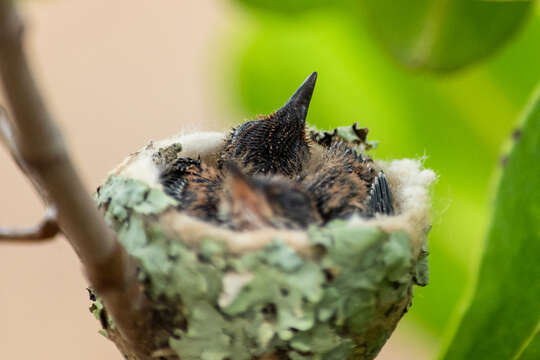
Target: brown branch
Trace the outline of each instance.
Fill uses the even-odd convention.
[[[16,139],[15,130],[9,121],[7,111],[0,105],[0,139],[9,151],[16,164],[32,183],[34,187],[47,207],[53,207],[51,204],[51,200],[49,194],[36,176],[32,176],[31,171],[26,165],[22,159],[16,144]],[[1,36],[0,40],[2,40]]]
[[[15,122],[11,126],[8,121],[3,121],[4,137],[16,161],[30,179],[46,203],[53,204],[57,212],[58,225],[80,258],[91,283],[103,299],[108,311],[113,317],[121,335],[129,346],[141,359],[150,357],[149,341],[151,337],[146,334],[149,328],[148,317],[143,310],[146,299],[139,287],[136,278],[135,265],[106,224],[86,190],[70,159],[60,132],[50,116],[32,75],[22,44],[23,24],[11,0],[1,0],[0,5],[0,74],[6,95],[14,115]]]
[[[57,212],[47,192],[39,182],[37,178],[31,175],[30,171],[21,158],[17,148],[15,137],[14,130],[8,119],[7,111],[0,105],[0,139],[9,151],[12,157],[20,169],[28,178],[32,183],[40,196],[47,207],[45,214],[41,222],[37,225],[33,227],[24,229],[6,229],[0,228],[0,239],[21,243],[26,243],[27,241],[38,242],[52,239],[61,231],[58,225],[56,217]]]
[[[8,229],[0,228],[0,238],[3,242],[26,243],[30,242],[32,243],[52,240],[55,236],[61,232],[56,220],[56,209],[48,207],[41,222],[34,227],[22,229]]]

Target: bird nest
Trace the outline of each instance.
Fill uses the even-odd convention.
[[[153,358],[193,360],[293,359],[373,359],[411,304],[413,285],[427,285],[427,252],[426,237],[429,227],[429,186],[435,179],[434,172],[422,168],[421,161],[408,159],[384,162],[372,160],[363,153],[373,145],[366,140],[367,130],[352,126],[324,132],[302,126],[297,141],[307,144],[277,155],[295,158],[278,164],[260,158],[272,155],[267,148],[250,157],[249,149],[260,142],[242,143],[242,136],[257,137],[252,127],[262,122],[305,117],[314,82],[313,76],[306,104],[305,83],[284,107],[271,116],[258,119],[225,134],[210,132],[187,134],[152,142],[126,159],[114,170],[96,194],[98,203],[125,248],[139,263],[139,279],[152,306],[151,312],[156,324]],[[342,165],[361,167],[337,175],[365,178],[364,190],[354,189],[356,182],[321,181],[337,171],[323,171],[338,151]],[[121,336],[97,297],[92,309],[103,325],[103,333],[123,349]],[[289,208],[290,192],[316,197],[311,204]],[[217,189],[193,179],[193,171],[199,171],[198,178],[217,179]],[[211,198],[219,204],[213,206],[204,191],[223,192]],[[343,152],[355,158],[349,165],[343,157]],[[296,101],[295,112],[291,118],[291,100]],[[294,135],[280,129],[280,138]]]

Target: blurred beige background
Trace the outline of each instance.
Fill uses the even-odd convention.
[[[37,75],[54,115],[60,124],[77,165],[91,193],[110,170],[126,156],[149,140],[167,137],[183,129],[224,129],[233,118],[225,108],[216,83],[216,57],[227,28],[234,25],[226,21],[231,10],[223,0],[152,1],[148,0],[53,0],[25,2],[24,12],[28,25],[28,46]],[[78,260],[64,239],[59,238],[52,242],[33,246],[0,244],[0,359],[120,359],[114,346],[97,333],[99,325],[87,310],[89,304],[85,282]],[[41,204],[4,149],[0,149],[0,226],[26,226],[38,221],[42,212]],[[429,350],[417,348],[407,329],[402,329],[385,348],[378,359],[429,359]]]

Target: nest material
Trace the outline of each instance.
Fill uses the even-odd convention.
[[[209,164],[215,164],[222,147],[225,135],[220,133],[196,133],[151,143],[129,157],[112,172],[97,194],[97,200],[127,251],[140,262],[140,279],[152,304],[156,321],[155,358],[191,360],[306,359],[373,359],[410,305],[413,285],[427,285],[426,233],[429,226],[429,186],[436,178],[432,171],[423,169],[420,161],[407,159],[376,163],[386,174],[393,196],[396,215],[333,221],[323,227],[310,227],[307,231],[270,229],[237,232],[205,222],[176,211],[176,201],[163,193],[159,179],[162,163],[176,156],[200,158]],[[320,133],[312,131],[312,156],[307,168],[318,165],[324,145],[315,140],[341,135],[339,131]],[[121,338],[100,306],[94,308],[107,335],[124,351]],[[359,131],[353,126],[353,134]]]

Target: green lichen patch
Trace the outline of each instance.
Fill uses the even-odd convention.
[[[240,255],[232,254],[220,239],[204,238],[196,248],[183,242],[181,238],[170,238],[159,228],[159,214],[175,203],[158,189],[152,189],[139,181],[113,176],[98,190],[97,199],[124,247],[140,264],[142,282],[158,314],[165,306],[169,309],[168,318],[169,346],[184,360],[200,359],[209,360],[246,360],[273,353],[285,354],[290,359],[372,359],[395,327],[397,321],[408,304],[413,278],[423,279],[425,268],[413,258],[409,237],[405,232],[386,233],[376,228],[356,225],[342,221],[332,222],[323,228],[314,227],[307,231],[313,247],[317,249],[315,257],[303,257],[283,241],[276,238],[261,249]]]
[[[368,227],[356,227],[341,223],[335,223],[322,230],[312,230],[312,238],[315,243],[325,246],[327,253],[321,260],[322,267],[334,276],[326,289],[319,316],[322,320],[334,316],[334,325],[339,326],[346,326],[351,334],[361,335],[370,329],[370,324],[382,315],[377,311],[388,303],[396,303],[406,296],[411,280],[412,262],[412,252],[407,234],[400,232],[388,234],[376,229]]]
[[[106,311],[100,298],[96,297],[93,293],[92,290],[88,289],[91,294],[92,303],[89,309],[96,319],[100,321],[102,328],[98,331],[102,336],[108,337],[108,333],[107,330],[110,329],[114,330],[116,328],[115,324],[113,320]]]
[[[176,201],[157,188],[152,188],[140,181],[120,176],[113,175],[108,178],[107,182],[98,189],[96,196],[98,206],[107,206],[106,218],[109,223],[126,221],[131,210],[141,215],[159,214],[168,207],[176,205]]]
[[[320,130],[312,126],[309,133],[310,138],[317,144],[328,147],[333,142],[337,140],[341,140],[360,147],[360,151],[366,151],[377,148],[378,142],[376,141],[368,141],[367,137],[369,130],[368,128],[358,128],[358,124],[355,123],[351,126],[338,127],[330,131],[326,131]]]
[[[232,262],[233,269],[238,272],[247,272],[253,275],[252,280],[241,289],[232,303],[222,310],[227,314],[233,316],[241,315],[253,318],[259,313],[268,313],[268,323],[265,330],[270,331],[281,340],[290,340],[296,331],[310,330],[315,325],[315,306],[322,299],[324,278],[323,271],[312,262],[304,260],[293,253],[291,249],[277,239],[260,251],[246,255]],[[280,253],[289,253],[286,257],[278,259]]]
[[[351,354],[354,347],[353,341],[349,339],[342,340],[328,324],[323,323],[309,331],[298,333],[290,342],[293,351],[288,352],[291,359],[322,359],[326,360],[335,359],[347,359]],[[314,354],[312,355],[299,355],[301,354]]]
[[[182,147],[181,143],[175,143],[169,146],[161,148],[153,154],[152,159],[155,164],[159,166],[163,166],[164,167],[178,159],[179,155],[182,151]]]
[[[424,242],[417,260],[416,263],[415,271],[413,280],[416,285],[422,286],[426,286],[429,281],[428,260],[428,256],[429,252],[428,251],[427,242]]]

